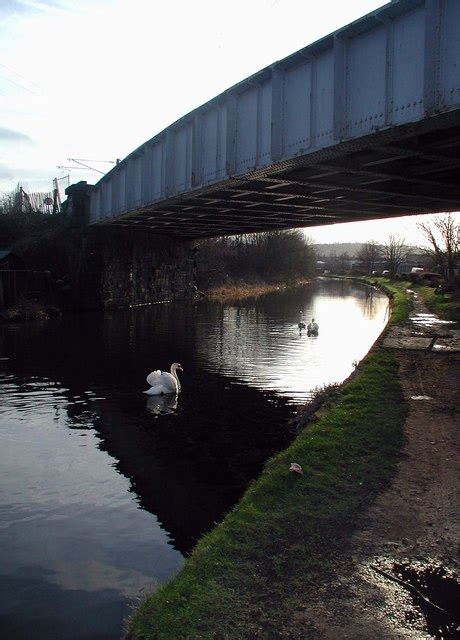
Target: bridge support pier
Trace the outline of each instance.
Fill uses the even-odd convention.
[[[92,186],[83,181],[66,189],[67,200],[65,210],[69,232],[69,278],[70,291],[66,306],[80,310],[120,308],[182,299],[192,296],[196,290],[194,251],[192,242],[140,230],[130,230],[109,226],[88,226],[89,212],[89,199]]]

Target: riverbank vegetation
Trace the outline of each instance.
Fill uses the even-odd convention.
[[[411,308],[411,304],[406,292],[407,289],[410,283],[405,281],[393,281],[386,278],[377,278],[363,277],[358,279],[370,285],[376,285],[388,295],[392,303],[392,313],[391,320],[392,324],[397,324],[403,322],[408,318]]]
[[[312,243],[301,230],[286,230],[233,236],[202,240],[196,244],[197,256],[196,260],[198,289],[211,296],[232,295],[236,296],[266,293],[279,286],[290,286],[300,282],[304,282],[313,276],[315,271],[315,256]]]
[[[250,297],[258,297],[272,292],[289,289],[297,287],[303,287],[311,282],[311,278],[304,278],[288,284],[280,282],[271,283],[251,281],[252,282],[240,281],[230,282],[212,287],[206,291],[206,297],[210,299],[240,299]]]
[[[43,322],[50,319],[53,316],[60,316],[61,312],[56,306],[48,305],[36,300],[30,300],[23,298],[16,304],[0,313],[0,320],[7,322]]]
[[[129,621],[126,637],[135,640],[158,639],[265,638],[270,637],[305,638],[305,631],[297,623],[308,603],[309,593],[327,578],[328,571],[343,551],[360,514],[392,478],[401,447],[403,427],[407,409],[398,379],[396,359],[392,353],[376,346],[334,398],[321,407],[289,447],[268,461],[262,473],[227,517],[200,541],[180,573],[169,583],[141,603]],[[408,307],[405,294],[396,287],[392,298],[393,313],[391,322],[407,317]],[[302,465],[303,475],[288,471],[292,462]]]
[[[460,289],[454,289],[450,291],[439,292],[431,287],[416,285],[414,289],[422,298],[429,310],[437,315],[442,319],[454,321],[460,323]]]
[[[68,264],[67,255],[69,247],[68,238],[68,231],[63,213],[54,215],[37,212],[8,211],[0,215],[0,232],[1,244],[0,249],[8,249],[13,253],[19,255],[24,261],[28,269],[50,271],[57,278],[61,277],[68,271]]]
[[[392,297],[397,293],[403,295],[407,288],[412,290],[420,296],[425,304],[431,312],[439,316],[441,319],[453,321],[460,323],[460,290],[453,288],[449,291],[440,291],[435,288],[403,280],[391,281],[385,278],[362,278],[367,284],[376,283]],[[394,320],[397,322],[402,321],[398,316],[402,311],[402,320],[411,305],[407,299],[403,305],[399,304],[394,314]]]

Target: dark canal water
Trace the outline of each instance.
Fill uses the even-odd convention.
[[[195,305],[162,305],[106,315],[89,314],[63,318],[44,325],[0,326],[0,637],[18,640],[119,639],[123,620],[136,596],[154,589],[176,572],[200,535],[222,517],[260,470],[265,459],[293,439],[285,424],[317,386],[345,379],[382,331],[388,315],[388,301],[380,292],[354,283],[325,280],[297,292],[279,293],[235,304],[200,302]],[[183,364],[182,391],[177,399],[148,397],[141,392],[148,387],[144,378],[154,368],[168,369],[173,360]],[[301,309],[305,319],[316,318],[320,326],[320,337],[311,339],[297,330]]]

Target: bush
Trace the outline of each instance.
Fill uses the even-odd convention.
[[[21,300],[15,305],[6,310],[3,315],[3,320],[10,322],[33,321],[45,321],[49,319],[49,314],[46,308],[41,304],[36,301],[23,299]]]

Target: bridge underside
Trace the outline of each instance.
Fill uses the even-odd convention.
[[[460,115],[458,111],[429,118],[419,123],[400,127],[334,146],[311,154],[299,157],[217,184],[140,209],[111,220],[109,224],[188,238],[207,237],[299,227],[309,227],[344,222],[369,220],[407,215],[460,210]]]

